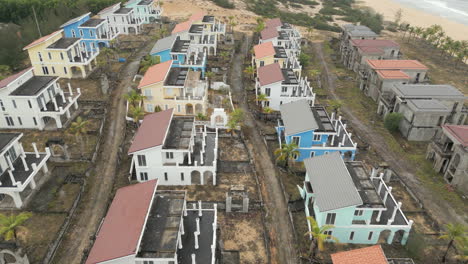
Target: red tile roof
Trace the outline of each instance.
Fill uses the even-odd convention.
[[[265,22],[266,27],[272,27],[276,28],[277,27],[282,26],[282,22],[281,22],[280,18],[273,18],[275,19],[270,19]]]
[[[351,45],[361,47],[399,47],[399,44],[391,40],[371,39],[355,39],[351,40]]]
[[[443,128],[444,129],[457,139],[461,145],[462,144],[465,148],[466,147],[468,146],[468,126],[466,125],[444,125]]]
[[[257,72],[260,84],[262,86],[282,81],[284,80],[280,65],[278,63],[274,63],[265,66],[259,67]]]
[[[23,48],[23,50],[26,50],[43,42],[46,41],[52,37],[53,37],[58,34],[62,32],[64,30],[59,30],[47,35],[42,37],[34,41],[28,45]]]
[[[5,78],[0,81],[0,88],[6,87],[8,85],[12,82],[14,81],[25,73],[33,69],[31,68],[33,67],[29,67],[29,68],[23,70],[15,74],[9,76]]]
[[[138,86],[140,89],[143,87],[163,81],[164,81],[165,78],[170,69],[172,64],[172,60],[171,60],[151,66],[146,72],[140,82]]]
[[[427,70],[428,68],[417,60],[367,60],[367,62],[371,68],[379,70],[392,69],[394,70],[399,69],[420,69]]]
[[[371,47],[366,46],[362,47],[358,47],[359,50],[363,52],[361,53],[368,54],[383,54],[384,52],[385,51],[380,48],[376,47]]]
[[[272,42],[264,42],[264,43],[254,46],[254,48],[255,58],[258,59],[268,56],[274,56],[275,54],[275,50]]]
[[[206,15],[205,12],[201,11],[201,12],[196,13],[192,15],[189,19],[189,21],[197,21],[202,20],[205,15]]]
[[[379,76],[384,79],[402,79],[406,80],[411,78],[405,73],[399,70],[378,70],[376,71]]]
[[[380,245],[371,246],[359,249],[352,250],[331,254],[333,264],[388,264],[386,257]]]
[[[163,144],[172,119],[173,113],[173,108],[167,110],[155,113],[149,114],[145,116],[140,127],[139,127],[131,146],[128,153],[131,154],[135,152],[154,147],[159,146]]]
[[[157,185],[157,180],[152,180],[147,182],[132,185],[118,189],[97,236],[94,244],[87,259],[86,264],[93,264],[136,254],[138,249],[137,248],[141,235],[144,230],[144,226]]]
[[[278,37],[279,35],[276,29],[277,28],[272,27],[268,27],[261,31],[261,39],[264,40],[270,39],[273,38]]]
[[[189,30],[192,24],[192,21],[189,20],[189,21],[182,22],[176,25],[171,33],[174,34]]]

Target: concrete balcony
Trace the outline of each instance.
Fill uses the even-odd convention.
[[[72,64],[86,65],[96,58],[99,53],[98,49],[94,51],[90,51],[86,52],[83,51],[77,54],[73,57],[69,57],[69,62]]]

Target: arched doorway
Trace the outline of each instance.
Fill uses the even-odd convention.
[[[343,156],[343,159],[346,161],[351,161],[352,159],[353,154],[352,151],[346,151]]]
[[[204,184],[207,185],[213,185],[213,172],[209,171],[205,171],[203,174],[204,180]]]
[[[201,173],[198,171],[195,170],[191,172],[191,184],[201,184]]]
[[[403,237],[406,231],[404,230],[398,230],[397,232],[396,230],[394,237],[393,242],[401,244],[402,242]]]
[[[388,242],[390,242],[389,244],[393,243],[391,242],[393,241],[388,241],[388,239],[392,233],[392,231],[390,230],[384,230],[382,231],[381,231],[378,239],[378,243],[380,244],[384,244]]]
[[[41,118],[41,119],[43,123],[46,128],[58,128],[58,125],[55,119],[51,117],[45,116]]]
[[[196,104],[195,107],[195,112],[196,114],[203,113],[203,106],[200,104]]]
[[[216,125],[224,125],[224,118],[221,116],[219,115],[215,117],[215,121]]]
[[[193,105],[191,104],[186,104],[185,111],[187,115],[192,115],[193,113]]]
[[[98,47],[101,49],[107,46],[106,43],[102,42],[98,42]]]
[[[83,73],[81,68],[76,66],[72,66],[74,67],[71,67],[71,71],[73,79],[74,78],[79,78],[83,77]]]

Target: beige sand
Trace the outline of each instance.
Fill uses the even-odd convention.
[[[386,20],[393,21],[396,11],[401,8],[403,11],[403,16],[402,21],[403,21],[415,26],[427,27],[434,24],[437,24],[442,26],[447,34],[454,39],[459,40],[468,40],[468,26],[455,22],[449,20],[435,15],[429,14],[419,10],[401,5],[401,4],[391,0],[359,0],[360,4],[365,5],[372,8],[377,12],[383,14]]]

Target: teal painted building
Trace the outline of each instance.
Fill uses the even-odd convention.
[[[335,152],[339,152],[345,160],[354,160],[357,148],[357,144],[352,140],[351,135],[346,129],[346,124],[343,124],[341,117],[335,118],[334,113],[330,119],[325,109],[319,106],[310,106],[309,102],[304,99],[280,105],[281,118],[278,122],[278,126],[276,128],[280,145],[294,143],[298,146],[299,155],[294,159],[297,161],[302,161],[307,158],[313,157]]]
[[[144,25],[145,24],[154,23],[160,20],[163,12],[163,8],[159,5],[159,1],[149,0],[129,0],[125,5],[126,8],[132,8],[136,17],[141,19]]]
[[[345,162],[339,153],[335,153],[305,159],[304,163],[307,171],[305,178],[304,185],[301,189],[301,194],[304,199],[306,216],[312,216],[317,222],[319,226],[328,225],[334,226],[326,233],[337,238],[340,243],[366,244],[389,243],[395,243],[406,244],[413,222],[407,219],[401,209],[401,203],[397,202],[391,193],[392,188],[387,186],[383,179],[384,172],[379,174],[375,169],[370,175],[361,162]]]

